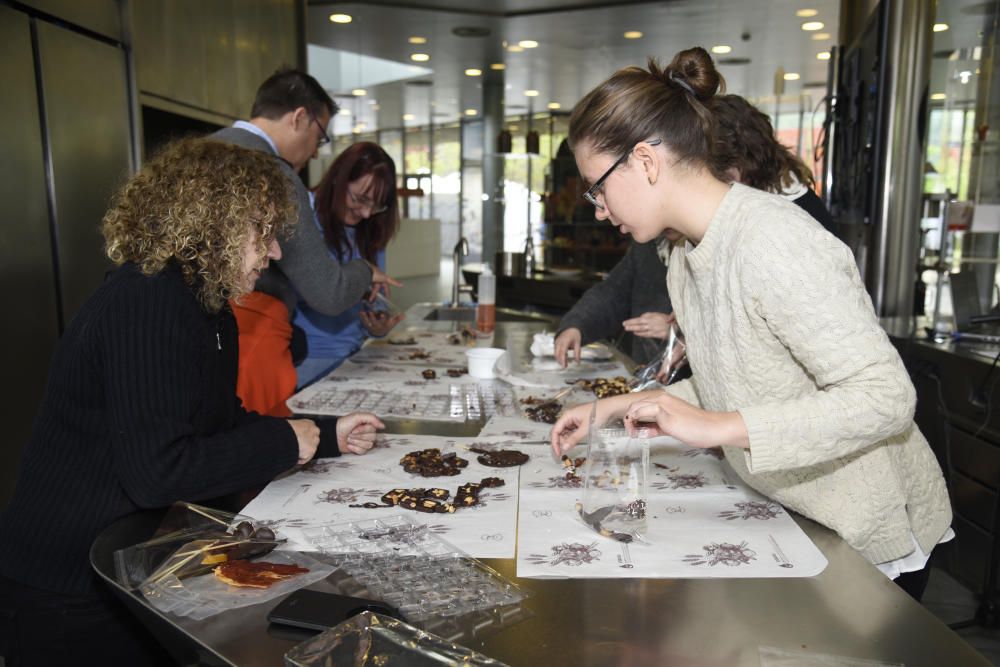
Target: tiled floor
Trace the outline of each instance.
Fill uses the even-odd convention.
[[[923,598],[923,605],[944,622],[948,624],[974,618],[977,606],[977,602],[973,593],[941,569],[934,568]],[[977,625],[955,631],[995,665],[1000,665],[1000,628],[986,628]]]

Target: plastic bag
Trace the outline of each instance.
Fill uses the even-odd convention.
[[[357,667],[439,667],[443,665],[461,665],[471,667],[505,667],[505,664],[421,630],[399,620],[365,611],[297,646],[285,654],[285,664],[290,667],[350,666]]]
[[[623,542],[644,541],[647,533],[647,521],[646,514],[648,493],[649,455],[648,432],[640,428],[635,437],[630,436],[624,428],[601,426],[592,423],[588,437],[589,441],[584,472],[584,488],[581,501],[577,505],[577,510],[584,523],[603,536]],[[593,423],[596,406],[591,417]]]
[[[686,354],[686,346],[683,335],[674,321],[671,327],[663,348],[649,363],[636,369],[630,382],[630,391],[635,392],[646,390],[656,385],[670,385],[676,378],[681,368],[687,363]]]
[[[168,512],[154,538],[146,542],[116,551],[114,555],[117,580],[125,587],[140,591],[151,605],[163,611],[200,619],[228,610],[266,601],[325,578],[335,569],[304,554],[293,552],[270,553],[284,540],[271,529],[248,517],[185,503],[177,503]],[[287,575],[274,575],[274,582],[266,588],[235,587],[214,576],[214,569],[224,563],[258,558],[267,555],[266,562],[307,570]]]

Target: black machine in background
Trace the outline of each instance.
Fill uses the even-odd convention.
[[[887,50],[888,34],[888,3],[882,1],[871,15],[863,31],[854,42],[840,52],[837,79],[834,84],[833,127],[828,155],[832,163],[828,205],[834,218],[840,225],[839,235],[853,250],[863,277],[871,273],[872,228],[881,222],[881,185],[885,168],[888,91],[885,84],[888,74]]]

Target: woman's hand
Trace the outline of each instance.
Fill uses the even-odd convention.
[[[553,426],[550,436],[552,449],[557,458],[578,444],[589,432],[590,418],[594,403],[585,403],[566,408],[561,414]],[[629,404],[642,394],[618,396],[596,400],[597,407],[594,423],[600,426],[623,415]]]
[[[369,334],[375,337],[383,337],[397,324],[406,316],[403,312],[391,318],[387,313],[380,311],[362,311],[359,315],[360,321]]]
[[[337,420],[336,429],[338,447],[342,454],[351,453],[357,455],[362,455],[369,451],[374,445],[376,437],[376,431],[386,427],[374,414],[362,412],[356,412],[341,417]]]
[[[667,338],[670,328],[676,320],[676,316],[672,313],[666,314],[658,312],[646,312],[638,317],[629,319],[622,322],[623,327],[626,331],[630,332],[639,337],[664,339]]]
[[[385,273],[374,264],[369,263],[372,273],[372,287],[368,298],[370,302],[376,300],[376,294],[380,291],[387,296],[390,294],[390,286],[403,287],[402,283],[392,278]]]
[[[318,447],[320,439],[320,430],[313,420],[305,419],[294,419],[288,421],[296,435],[299,451],[297,464],[303,465],[313,458]]]
[[[570,350],[575,350],[575,360],[578,364],[581,360],[582,334],[578,328],[572,327],[561,332],[554,340],[554,357],[564,369],[567,365],[567,355]]]
[[[690,446],[702,448],[710,448],[724,445],[748,448],[749,444],[748,433],[739,412],[712,412],[704,410],[662,391],[660,396],[634,402],[628,408],[624,417],[625,428],[633,435],[638,428],[651,428],[654,435],[666,435],[671,436]]]

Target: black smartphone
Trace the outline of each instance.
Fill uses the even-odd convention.
[[[301,589],[291,594],[271,610],[267,617],[270,622],[318,631],[326,630],[363,611],[370,611],[403,620],[397,610],[381,601],[354,597],[305,589]]]

